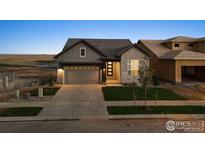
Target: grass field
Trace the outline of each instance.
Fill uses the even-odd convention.
[[[35,67],[33,66],[28,65],[24,65],[10,64],[4,63],[0,63],[0,67]]]
[[[0,55],[0,63],[3,65],[16,65],[21,66],[19,65],[28,66],[35,66],[41,62],[46,61],[44,62],[52,61],[53,59],[53,55]]]
[[[102,87],[103,92],[105,100],[108,101],[125,101],[134,100],[133,92],[134,92],[136,96],[136,100],[144,100],[144,88],[140,87],[124,87],[118,86],[120,87]],[[147,93],[147,100],[154,100],[156,99],[155,95],[158,94],[157,100],[185,100],[185,98],[169,90],[162,88],[149,87]]]
[[[205,114],[205,106],[145,106],[147,107],[143,106],[110,106],[106,108],[108,109],[107,110],[110,115],[119,115],[136,114]]]
[[[32,77],[41,76],[49,74],[51,74],[55,75],[56,71],[56,69],[54,68],[42,68],[38,66],[42,65],[52,65],[56,63],[53,58],[53,55],[0,55],[0,73],[9,72],[15,72],[15,76],[24,78],[25,77]]]
[[[25,116],[35,116],[39,114],[39,112],[44,108],[42,107],[15,107],[11,108],[0,108],[0,117],[10,117]]]

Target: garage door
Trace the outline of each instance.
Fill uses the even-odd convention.
[[[75,67],[75,66],[73,67],[69,67],[66,69],[65,70],[65,84],[98,84],[99,82],[99,68],[97,67],[88,67],[90,66],[84,67],[86,66],[82,67]]]

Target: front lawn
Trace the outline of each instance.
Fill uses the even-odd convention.
[[[125,101],[134,100],[133,93],[134,91],[137,96],[136,95],[136,100],[144,100],[144,88],[140,87],[102,87],[102,90],[104,95],[104,99],[107,101]],[[154,100],[157,98],[155,97],[156,93],[158,93],[158,97],[157,100],[185,100],[185,98],[179,95],[178,95],[171,91],[163,88],[155,87],[149,87],[147,93],[147,100]]]
[[[110,115],[122,115],[139,114],[205,114],[205,106],[145,106],[147,107],[143,106],[109,106],[108,105],[107,110]]]
[[[39,114],[39,112],[44,108],[42,107],[14,107],[10,108],[0,108],[0,117],[10,117],[25,116],[35,116]]]
[[[48,87],[47,88],[43,88],[43,95],[46,96],[51,96],[55,95],[60,88],[58,87],[50,87],[52,88]],[[31,91],[30,90],[31,96],[38,96],[38,89],[35,89]]]

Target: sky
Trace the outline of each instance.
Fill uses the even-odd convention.
[[[175,21],[165,21],[135,20],[120,20],[122,21],[114,20],[90,20],[92,21],[86,20],[87,21],[79,20],[65,20],[67,21],[54,20],[48,21],[50,20],[28,20],[24,21],[18,20],[0,20],[0,54],[56,54],[61,51],[66,42],[68,38],[109,38],[130,39],[134,44],[140,39],[165,39],[177,36],[201,37],[205,37],[205,20],[201,21],[181,21],[183,20]]]

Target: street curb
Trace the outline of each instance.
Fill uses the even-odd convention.
[[[160,114],[151,114],[149,115],[109,115],[109,119],[111,120],[118,119],[173,119],[171,118],[178,119],[188,118],[201,119],[205,119],[205,114],[162,114],[164,115]]]

